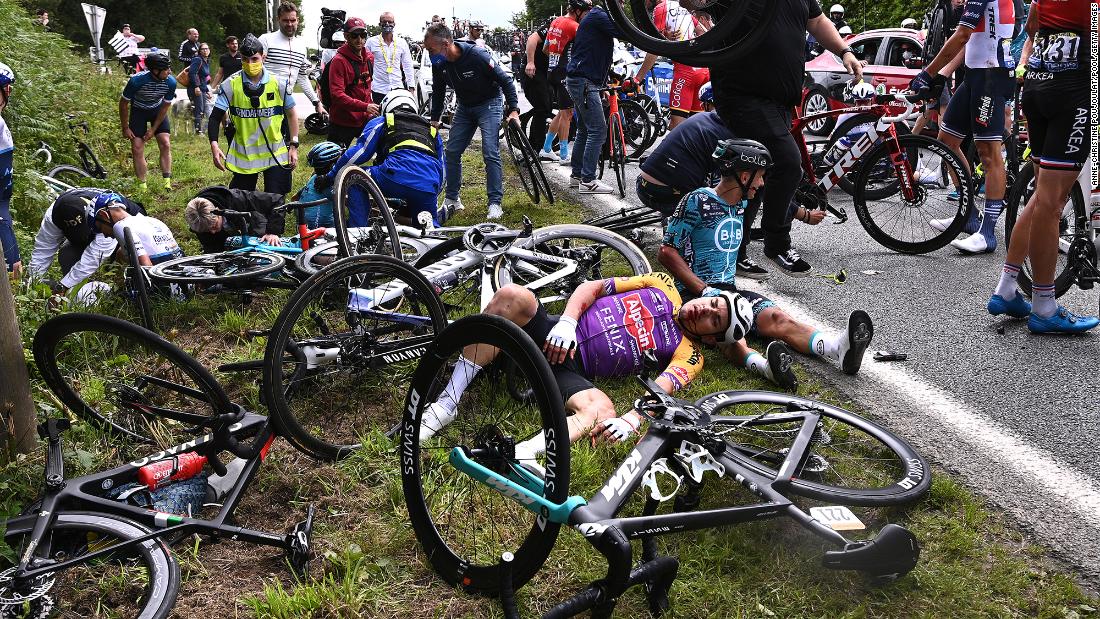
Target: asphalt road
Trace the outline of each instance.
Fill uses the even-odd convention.
[[[1025,322],[991,317],[984,308],[1004,261],[1003,235],[996,253],[966,257],[950,247],[924,256],[899,255],[872,241],[856,220],[850,197],[835,188],[829,197],[834,204],[846,206],[852,219],[838,226],[831,217],[816,227],[795,223],[791,239],[819,275],[846,269],[849,277],[842,286],[822,277],[793,278],[782,274],[763,257],[760,243],[753,244],[750,255],[772,272],[766,282],[743,284],[772,298],[795,317],[832,331],[843,328],[852,309],[865,309],[875,321],[875,336],[870,350],[887,349],[908,354],[904,362],[875,362],[868,356],[859,375],[847,377],[827,363],[803,357],[800,363],[913,443],[938,466],[961,478],[968,486],[1011,515],[1022,528],[1080,574],[1088,588],[1100,591],[1100,467],[1096,440],[1100,433],[1100,409],[1097,379],[1100,374],[1100,333],[1066,337],[1029,335]],[[638,202],[633,190],[638,166],[629,165],[626,196],[576,196],[598,213]],[[1075,289],[1059,300],[1074,312],[1096,315],[1099,291],[1083,292]],[[560,192],[567,192],[569,168],[545,163],[548,177]],[[650,250],[659,242],[659,230],[652,229],[644,238]]]

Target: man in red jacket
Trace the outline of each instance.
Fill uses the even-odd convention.
[[[365,48],[367,29],[365,22],[361,18],[351,17],[344,24],[345,42],[337,51],[327,67],[328,75],[329,101],[327,105],[330,115],[328,139],[345,147],[359,137],[367,121],[379,113],[379,107],[371,101],[371,78],[374,59],[372,53]]]

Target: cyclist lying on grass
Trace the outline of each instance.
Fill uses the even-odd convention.
[[[740,337],[718,346],[725,357],[787,388],[797,389],[797,381],[790,367],[790,352],[784,342],[800,352],[823,357],[839,364],[845,373],[854,374],[859,370],[864,353],[873,335],[873,326],[869,316],[861,310],[852,311],[847,331],[829,336],[810,326],[795,320],[764,296],[750,291],[738,291],[735,284],[738,252],[743,238],[743,216],[747,203],[764,184],[764,172],[772,165],[769,151],[759,142],[746,139],[729,139],[720,141],[712,154],[723,178],[715,188],[704,187],[687,194],[669,219],[664,240],[659,252],[659,261],[677,278],[677,288],[684,298],[711,298],[734,291],[751,303],[753,318],[749,332],[764,338],[776,338],[767,347],[767,359],[752,349]]]
[[[195,233],[202,246],[204,253],[218,253],[226,250],[225,241],[231,236],[246,234],[260,238],[267,245],[278,246],[282,244],[281,236],[285,228],[284,212],[273,209],[283,204],[284,196],[279,194],[230,188],[222,186],[211,186],[202,190],[185,207],[184,218],[191,231]],[[247,223],[247,230],[242,229],[243,221],[214,214],[215,209],[229,210],[252,213],[251,221]]]
[[[531,290],[512,284],[497,290],[484,312],[505,317],[521,327],[545,352],[570,415],[568,422],[571,443],[585,436],[612,442],[623,441],[637,432],[643,418],[632,410],[618,418],[611,399],[589,381],[593,378],[631,375],[642,371],[644,355],[651,351],[666,367],[654,381],[668,394],[684,387],[699,374],[704,363],[699,341],[712,346],[722,341],[739,341],[750,327],[751,306],[735,292],[682,303],[669,274],[652,273],[583,283],[572,293],[562,316],[549,315]],[[496,357],[496,350],[474,345],[465,350],[439,400],[426,407],[420,431],[423,442],[457,417],[457,403],[476,374]],[[544,436],[540,435],[516,445],[517,459],[530,461],[544,449]]]

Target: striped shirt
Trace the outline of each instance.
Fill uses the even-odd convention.
[[[263,34],[259,37],[266,55],[264,62],[265,68],[277,77],[285,80],[290,84],[299,86],[310,102],[316,104],[319,99],[309,80],[308,73],[311,64],[307,61],[306,44],[302,38],[296,37],[292,39],[287,37],[280,31],[276,31]]]
[[[170,75],[163,81],[157,80],[148,70],[136,74],[129,79],[123,91],[122,98],[131,102],[135,108],[154,111],[159,109],[162,104],[174,99],[177,85],[175,78]]]

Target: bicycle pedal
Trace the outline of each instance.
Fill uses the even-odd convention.
[[[306,519],[296,524],[285,537],[286,549],[286,558],[293,571],[300,576],[306,576],[308,565],[311,558],[312,546],[312,535],[315,512],[315,505],[309,504]]]

